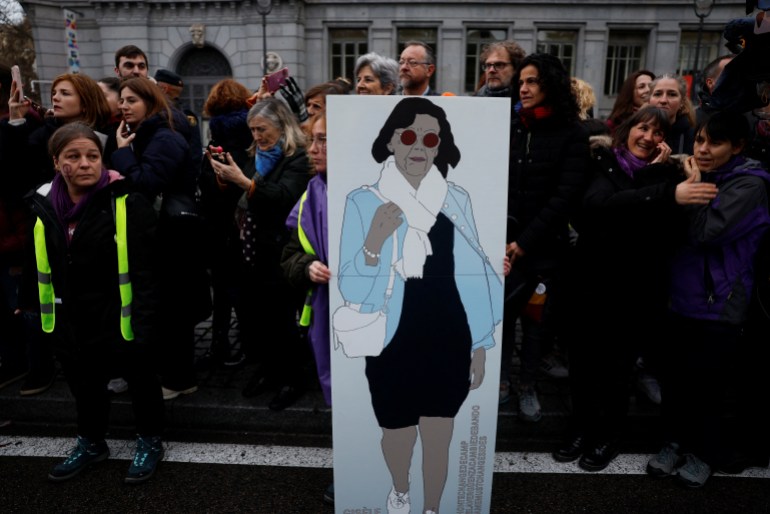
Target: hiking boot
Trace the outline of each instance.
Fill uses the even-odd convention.
[[[148,437],[138,436],[135,454],[125,479],[125,483],[130,484],[136,484],[141,483],[149,479],[154,473],[158,463],[164,457],[164,450],[160,436]]]
[[[521,420],[532,422],[538,422],[542,417],[540,405],[534,388],[524,388],[519,391],[519,411],[518,415]]]
[[[93,441],[78,435],[75,447],[66,459],[52,468],[48,476],[49,480],[56,482],[64,481],[73,477],[90,465],[106,460],[109,456],[109,449],[104,440],[97,441]]]
[[[679,446],[675,443],[668,443],[662,448],[658,454],[649,460],[646,469],[648,474],[658,477],[670,476],[675,473],[677,463],[680,459],[680,456],[678,452]]]
[[[691,488],[698,488],[702,487],[711,475],[711,470],[710,466],[692,454],[684,454],[684,464],[676,469],[677,478],[684,486]]]

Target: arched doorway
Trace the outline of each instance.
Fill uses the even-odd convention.
[[[201,134],[203,143],[206,144],[208,140],[208,122],[203,113],[203,107],[212,86],[223,79],[232,76],[232,69],[227,59],[216,48],[205,46],[201,48],[191,47],[181,56],[176,67],[176,72],[183,78],[184,86],[180,99],[181,108],[189,109],[201,117]]]

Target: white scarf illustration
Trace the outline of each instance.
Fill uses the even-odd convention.
[[[448,187],[445,179],[434,165],[422,180],[416,191],[398,169],[392,157],[385,161],[378,184],[380,192],[385,198],[394,203],[402,210],[408,225],[403,245],[402,258],[395,264],[395,269],[404,279],[413,278],[422,278],[426,257],[432,254],[432,247],[427,234],[433,226],[447,195]]]

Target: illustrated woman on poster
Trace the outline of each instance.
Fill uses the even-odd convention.
[[[366,373],[375,415],[383,434],[381,443],[384,459],[393,481],[387,500],[388,513],[410,512],[410,465],[418,433],[423,447],[422,466],[424,489],[423,512],[438,512],[446,477],[455,416],[469,393],[483,382],[487,349],[494,346],[493,334],[502,314],[500,302],[492,302],[502,294],[502,284],[481,247],[468,192],[446,180],[449,166],[456,167],[461,157],[444,110],[425,98],[411,97],[398,102],[371,147],[374,160],[383,164],[378,183],[352,191],[347,197],[342,228],[339,287],[344,300],[366,313],[381,310],[393,267],[395,280],[387,306],[386,346],[378,356],[366,358]],[[397,255],[393,258],[395,236]]]

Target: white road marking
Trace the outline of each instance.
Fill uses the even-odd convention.
[[[166,452],[164,460],[172,462],[211,464],[254,465],[317,468],[333,468],[333,450],[326,448],[229,444],[193,443],[165,441]],[[500,473],[596,474],[579,469],[576,462],[564,464],[555,462],[548,453],[522,452],[497,452],[495,456],[494,472]],[[0,441],[0,456],[39,457],[64,457],[70,452],[75,440],[68,438],[4,436]],[[621,454],[600,474],[619,475],[644,475],[647,461],[652,455],[645,454]],[[133,458],[134,440],[107,440],[111,453],[111,459],[128,460]],[[752,468],[739,475],[728,476],[770,479],[770,468]]]

